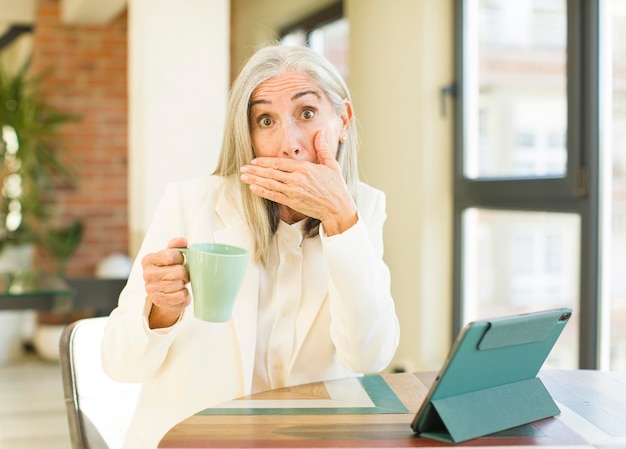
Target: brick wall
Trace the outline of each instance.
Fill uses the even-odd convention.
[[[127,174],[127,17],[126,12],[108,24],[100,26],[83,26],[65,25],[60,22],[59,0],[40,0],[35,25],[32,63],[31,68],[34,73],[51,67],[52,72],[43,85],[49,103],[62,111],[82,115],[82,121],[65,125],[62,131],[63,157],[70,161],[77,175],[74,188],[59,186],[58,221],[69,225],[75,218],[84,221],[85,230],[81,244],[67,267],[67,276],[93,276],[98,260],[113,253],[128,254]]]

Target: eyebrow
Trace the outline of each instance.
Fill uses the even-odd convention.
[[[319,92],[314,90],[308,90],[306,91],[299,92],[293,95],[291,99],[292,101],[303,97],[307,95],[313,95],[317,97],[318,99],[322,98]],[[255,105],[260,104],[271,104],[271,101],[263,99],[260,99],[256,100],[252,100],[248,103],[250,108]]]
[[[321,98],[321,96],[319,92],[314,90],[307,90],[309,91],[305,91],[297,93],[290,99],[295,100],[304,96],[311,94],[315,96],[319,99]]]

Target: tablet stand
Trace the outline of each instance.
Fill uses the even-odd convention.
[[[571,314],[571,309],[564,308],[538,313],[520,315],[471,323],[462,332],[443,371],[438,378],[426,400],[425,405],[412,424],[413,429],[423,437],[456,443],[508,429],[559,414],[560,410],[539,378],[537,374]]]
[[[559,414],[560,410],[555,403],[539,378],[535,377],[506,385],[502,385],[481,390],[431,401],[432,406],[429,413],[438,415],[428,418],[441,423],[442,430],[423,432],[419,436],[455,443],[486,435]]]

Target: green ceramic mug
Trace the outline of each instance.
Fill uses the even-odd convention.
[[[192,243],[188,248],[175,248],[184,254],[186,259],[185,263],[189,272],[194,304],[194,316],[200,320],[215,322],[224,322],[230,319],[235,300],[245,273],[248,257],[248,253],[245,249],[230,245],[218,243],[203,243]]]

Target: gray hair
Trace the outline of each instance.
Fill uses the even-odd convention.
[[[351,97],[346,81],[332,64],[316,52],[306,47],[289,46],[276,44],[265,47],[259,50],[248,60],[232,86],[228,104],[224,137],[217,167],[214,174],[226,177],[233,176],[239,177],[239,171],[242,166],[248,164],[255,157],[251,140],[249,114],[249,103],[253,93],[259,85],[269,79],[290,71],[305,75],[325,93],[339,115],[342,112],[346,101],[351,102]],[[248,187],[240,184],[243,207],[247,222],[255,237],[255,258],[263,263],[267,261],[267,255],[271,240],[277,228],[279,219],[276,205],[251,193]],[[355,124],[351,123],[346,140],[338,145],[337,160],[349,190],[354,198],[358,181],[357,162],[358,139]],[[319,220],[309,218],[307,224],[307,236],[314,236],[318,233]]]

